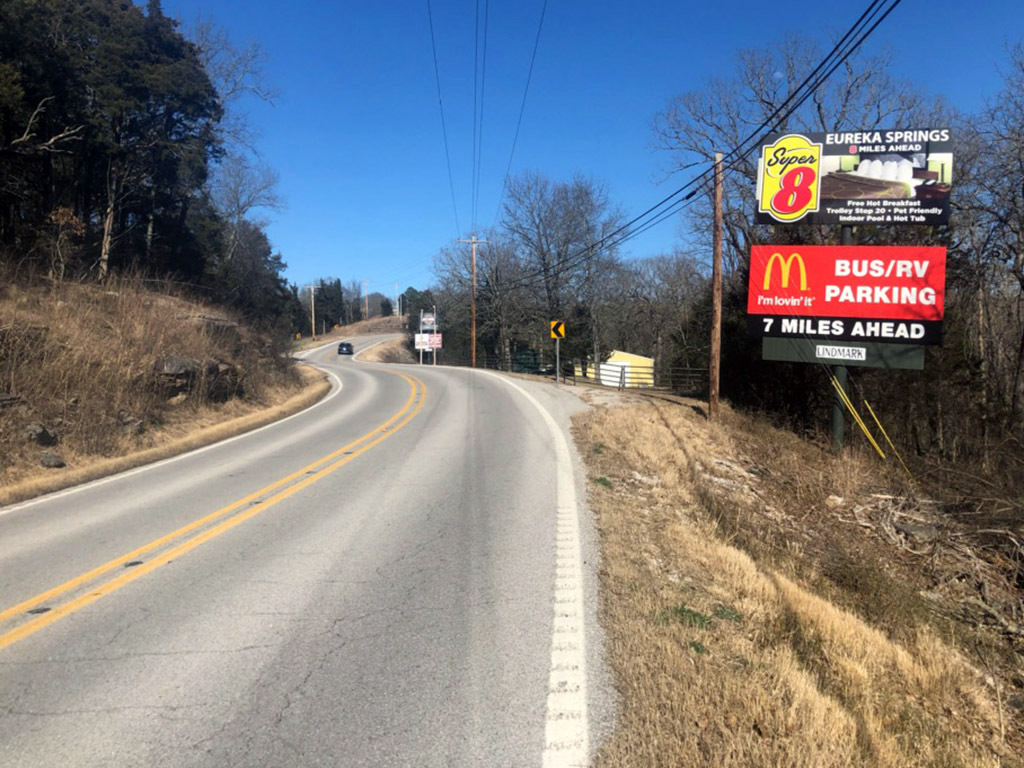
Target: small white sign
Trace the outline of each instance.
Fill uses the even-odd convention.
[[[862,347],[831,345],[817,344],[815,354],[818,359],[822,359],[844,361],[857,361],[861,362],[866,361],[866,348]]]
[[[414,334],[414,345],[416,349],[429,349],[429,339],[432,334],[420,333]]]

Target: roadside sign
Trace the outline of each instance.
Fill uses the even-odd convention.
[[[427,349],[435,350],[442,348],[442,333],[432,333],[430,334],[424,334],[427,338]]]
[[[550,336],[554,339],[560,339],[565,338],[565,331],[564,322],[560,320],[552,320],[550,323]]]
[[[436,315],[433,313],[422,313],[421,328],[429,328],[431,329],[436,328]]]
[[[415,349],[421,350],[425,349],[429,349],[429,336],[432,334],[418,333],[414,335],[414,343]]]
[[[900,225],[904,224],[939,225],[948,223],[952,185],[952,142],[949,129],[924,128],[899,130],[857,130],[828,133],[797,133],[769,136],[761,147],[758,161],[756,222],[760,224],[796,223],[857,225],[862,224]]]
[[[925,348],[921,345],[878,343],[874,342],[854,343],[823,342],[819,340],[802,338],[777,338],[767,337],[762,340],[762,356],[764,360],[883,368],[924,370]]]
[[[818,210],[820,203],[820,185],[822,145],[800,134],[790,134],[778,137],[772,144],[762,146],[758,180],[758,210],[778,222],[794,222]]]
[[[818,341],[934,345],[942,343],[946,249],[941,247],[893,246],[791,246],[765,245],[752,247],[748,291],[748,331],[752,336],[787,338],[810,338]]]

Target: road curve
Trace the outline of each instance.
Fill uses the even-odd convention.
[[[333,345],[308,356],[337,380],[326,401],[282,422],[185,456],[0,512],[0,766],[526,766],[582,764],[609,712],[596,632],[593,541],[587,518],[576,515],[582,473],[573,463],[566,419],[579,401],[554,387],[451,367],[365,365],[335,354]],[[354,338],[357,352],[387,337]]]

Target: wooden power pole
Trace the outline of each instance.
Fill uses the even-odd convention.
[[[478,243],[486,243],[486,240],[477,240],[475,234],[468,240],[458,240],[458,242],[471,244],[472,261],[471,302],[471,367],[476,367],[476,284],[476,248]]]
[[[315,289],[313,285],[310,286],[311,310],[311,334],[314,341],[316,337],[315,330]]]
[[[721,334],[722,287],[722,153],[716,153],[714,171],[714,206],[712,296],[712,320],[710,346],[709,377],[709,419],[718,417],[719,409]]]
[[[364,290],[364,298],[365,306],[364,319],[367,320],[369,319],[368,290],[368,281],[364,280],[363,282]]]

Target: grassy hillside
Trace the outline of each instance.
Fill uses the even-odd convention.
[[[29,479],[94,461],[152,447],[170,434],[178,435],[279,401],[299,388],[300,378],[270,340],[239,324],[219,308],[195,302],[134,279],[113,279],[101,285],[70,283],[28,286],[7,283],[0,290],[0,486],[11,486]]]
[[[1024,752],[1024,632],[1021,625],[1021,531],[998,530],[964,512],[962,504],[880,465],[872,456],[852,450],[839,459],[823,447],[769,426],[763,419],[726,410],[721,421],[709,425],[698,405],[638,400],[625,407],[598,407],[575,418],[576,439],[586,461],[602,547],[602,619],[621,701],[619,727],[603,748],[598,766],[922,766],[1021,766]]]

